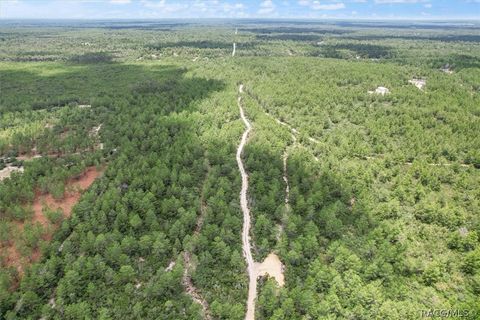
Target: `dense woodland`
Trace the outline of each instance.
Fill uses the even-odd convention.
[[[184,270],[207,303],[213,319],[244,319],[248,280],[241,244],[243,218],[239,202],[241,180],[234,154],[244,129],[237,106],[238,84],[244,84],[243,105],[253,127],[243,157],[249,179],[248,197],[252,215],[251,238],[256,262],[275,251],[284,265],[285,285],[280,288],[272,278],[260,278],[255,319],[418,319],[422,310],[441,309],[469,310],[467,319],[478,319],[480,286],[480,27],[389,25],[244,21],[230,24],[110,22],[86,22],[68,26],[62,22],[28,26],[0,23],[0,170],[13,166],[24,170],[0,181],[0,319],[204,319],[201,306],[185,291]],[[67,194],[70,182],[95,165],[102,173],[75,204],[70,218],[46,210],[51,229],[33,221],[32,204],[41,195],[51,195],[60,202]],[[12,264],[11,247],[17,248],[22,264],[22,273]],[[423,78],[427,84],[420,90],[408,81]],[[370,93],[378,87],[387,87],[391,93],[384,95]],[[285,205],[286,188],[285,173],[289,183],[289,205]],[[232,42],[237,42],[236,55],[232,57]],[[191,255],[188,269],[184,256]]]

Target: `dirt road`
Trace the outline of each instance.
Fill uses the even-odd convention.
[[[237,101],[240,112],[240,115],[246,127],[237,150],[236,158],[242,179],[242,185],[240,195],[240,203],[244,219],[242,234],[242,239],[243,253],[247,263],[247,267],[249,278],[249,288],[248,292],[246,320],[253,320],[254,316],[256,291],[256,275],[254,261],[252,256],[249,233],[250,229],[250,212],[247,201],[248,181],[248,175],[244,167],[241,156],[251,130],[251,125],[245,116],[241,101],[242,98],[239,96]],[[239,93],[243,93],[243,85],[239,85]]]

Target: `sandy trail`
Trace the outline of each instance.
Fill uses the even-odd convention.
[[[203,298],[199,291],[193,283],[189,272],[193,267],[191,260],[191,253],[186,249],[183,254],[184,262],[184,271],[182,279],[182,283],[187,293],[192,299],[194,301],[202,306],[203,313],[204,319],[208,320],[212,319],[209,309],[209,305],[207,301]],[[196,226],[194,232],[194,237],[199,235],[206,215],[207,205],[205,202],[203,189],[202,192],[200,209],[201,213],[197,220]],[[210,166],[207,172],[207,178],[210,171]]]
[[[236,44],[234,41],[233,46],[232,57],[234,57],[236,52]]]
[[[296,129],[287,123],[284,122],[276,118],[269,113],[264,110],[264,113],[268,116],[274,120],[279,124],[288,128],[291,132],[291,136],[294,143],[295,144],[297,143],[297,139],[296,134],[297,136],[300,132]],[[320,142],[316,139],[308,136],[308,140],[315,143],[319,143]],[[316,161],[319,162],[319,158],[313,154],[314,153],[310,151],[310,152]],[[300,146],[308,150],[309,150],[309,149],[304,147],[302,144],[297,144]]]
[[[191,269],[192,265],[190,258],[190,253],[185,250],[184,255],[185,266],[183,276],[182,283],[187,293],[192,299],[195,302],[201,305],[202,307],[204,319],[210,320],[212,318],[209,311],[209,307],[208,303],[201,295],[198,290],[194,285],[189,274],[189,269]]]
[[[288,128],[291,132],[294,142],[298,141],[297,140],[296,136],[300,134],[300,133],[301,132],[291,125],[277,118],[268,112],[263,108],[261,108],[266,115],[274,120],[279,124]],[[313,137],[307,135],[306,137],[309,141],[318,144],[321,142],[319,140]],[[262,104],[259,100],[259,99],[255,97],[251,94],[252,93],[247,91],[247,95],[248,94],[255,100],[256,100],[259,105],[262,106]],[[314,156],[316,160],[317,161],[318,161],[318,157]]]
[[[280,241],[282,233],[283,233],[284,229],[284,223],[283,221],[286,221],[286,213],[289,209],[290,208],[289,204],[289,200],[290,188],[288,177],[288,166],[287,168],[288,154],[289,149],[288,145],[285,149],[283,156],[283,178],[285,185],[285,198],[284,200],[286,212],[285,211],[283,218],[282,216],[282,223],[278,225],[277,241]],[[292,137],[295,144],[296,140],[296,139],[294,135],[292,133]]]
[[[287,164],[288,156],[288,147],[287,147],[284,153],[283,158],[283,179],[285,183],[286,187],[285,188],[285,205],[288,206],[289,204],[289,192],[290,190],[288,176]]]
[[[245,115],[242,105],[242,97],[239,95],[237,102],[240,111],[240,115],[246,127],[237,150],[236,158],[242,179],[242,185],[240,193],[240,203],[243,214],[244,221],[242,233],[242,241],[243,253],[247,264],[247,268],[249,279],[249,284],[247,302],[247,310],[245,320],[255,320],[255,301],[257,294],[257,277],[269,275],[274,278],[280,286],[284,285],[283,265],[276,254],[270,253],[262,263],[254,262],[251,251],[251,246],[249,234],[251,222],[250,217],[250,212],[247,201],[248,183],[248,175],[244,167],[242,160],[242,153],[252,127]],[[243,93],[243,85],[241,84],[238,90],[239,94]]]
[[[282,121],[265,111],[264,112],[265,114],[273,119],[279,124],[286,127],[291,131],[292,137],[295,143],[296,143],[297,140],[296,135],[300,134],[300,132],[289,124]],[[438,166],[440,167],[445,166],[445,167],[457,165],[456,163],[429,163],[426,165],[433,166]],[[359,156],[362,158],[366,160],[373,160],[380,159],[383,157],[377,156]],[[317,139],[307,135],[307,139],[311,142],[312,142],[317,144],[321,142]],[[459,166],[465,168],[474,167],[474,166],[470,164],[460,163]],[[414,164],[411,162],[404,162],[405,165],[409,165],[410,166]],[[314,157],[317,162],[320,160],[314,154]]]
[[[296,129],[289,124],[280,120],[269,113],[265,111],[264,112],[265,114],[273,119],[279,124],[286,127],[291,131],[294,141],[296,141],[297,140],[295,136],[301,133]],[[307,138],[310,142],[317,143],[317,144],[321,142],[317,139],[310,136],[307,136]]]
[[[247,302],[247,311],[245,320],[254,320],[255,301],[256,293],[256,276],[255,267],[251,251],[251,247],[249,234],[250,226],[250,212],[247,201],[248,181],[248,175],[244,167],[241,156],[251,130],[251,125],[245,116],[241,101],[241,96],[239,96],[237,102],[240,111],[240,115],[246,127],[236,153],[236,158],[242,179],[242,185],[240,195],[240,203],[243,214],[244,221],[243,225],[242,238],[243,253],[247,263],[247,269],[249,277],[249,286]],[[243,85],[239,85],[239,93],[243,93]]]
[[[289,202],[290,188],[288,176],[288,169],[287,164],[289,153],[289,147],[288,145],[285,149],[283,156],[283,179],[285,183],[286,187],[285,188],[285,205],[288,210]],[[292,148],[296,146],[297,140],[296,136],[294,134],[290,134],[293,142]]]
[[[292,137],[295,143],[297,142],[296,135],[300,134],[300,132],[289,124],[280,120],[264,110],[265,114],[274,120],[279,124],[286,127],[291,131]],[[457,165],[456,163],[429,163],[426,165],[432,166],[445,167]],[[377,156],[355,156],[362,158],[366,160],[373,160],[380,159],[383,157]],[[319,140],[308,135],[307,138],[311,143],[319,144],[320,142]],[[474,167],[474,165],[462,163],[458,164],[460,167],[467,168]],[[410,166],[414,164],[411,162],[404,162],[404,165]],[[314,155],[315,161],[319,162],[319,158]],[[242,90],[243,93],[243,87]]]

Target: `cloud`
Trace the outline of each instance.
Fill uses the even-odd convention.
[[[415,3],[428,2],[428,0],[375,0],[375,3],[378,4],[398,4]]]
[[[110,3],[113,4],[127,4],[131,3],[131,0],[110,0]]]
[[[238,10],[242,10],[245,9],[245,5],[242,3],[233,3],[235,4],[224,3],[222,7],[224,12],[233,12]]]
[[[140,0],[141,4],[147,8],[156,10],[160,10],[161,13],[171,13],[178,12],[189,8],[188,4],[169,3],[168,4],[166,0],[155,1],[143,0]]]
[[[241,2],[237,2],[214,0],[192,0],[186,1],[164,0],[140,0],[141,10],[139,16],[142,18],[221,18],[242,18],[250,16],[246,11],[247,7]]]
[[[79,19],[89,18],[93,19],[97,18],[101,18],[105,16],[105,12],[99,12],[90,5],[98,1],[91,0],[67,1],[54,0],[48,1],[6,0],[0,0],[0,19],[4,18],[9,19],[16,19],[20,18],[25,19],[56,19],[60,18]]]
[[[274,13],[276,7],[272,0],[264,0],[266,1],[262,1],[260,5],[260,8],[257,13],[260,15],[266,15]]]
[[[59,18],[72,19],[125,19],[200,18],[295,18],[316,19],[324,17],[329,18],[376,17],[393,18],[422,18],[422,11],[429,13],[430,17],[443,18],[475,19],[480,0],[457,0],[463,5],[454,5],[452,0],[443,0],[437,4],[435,0],[0,0],[0,19],[25,18],[55,19]],[[389,13],[395,11],[396,16],[390,17]],[[448,13],[448,16],[441,16],[442,12]]]
[[[17,6],[21,4],[19,0],[0,0],[0,8],[1,6],[1,5],[12,6]]]
[[[335,10],[344,9],[346,5],[342,2],[331,3],[327,4],[323,4],[319,1],[315,0],[314,1],[308,0],[302,0],[298,1],[298,4],[302,6],[306,6],[314,10]]]

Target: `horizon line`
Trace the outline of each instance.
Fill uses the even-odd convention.
[[[382,18],[368,17],[354,17],[350,18],[328,17],[317,18],[297,17],[275,18],[277,17],[241,17],[237,18],[229,17],[218,17],[196,18],[187,17],[167,18],[27,18],[23,17],[5,18],[0,17],[0,21],[24,20],[35,21],[112,21],[151,21],[174,20],[197,20],[201,21],[208,20],[254,20],[277,21],[321,21],[325,20],[348,21],[356,21],[360,20],[367,21],[436,21],[440,22],[445,21],[467,21],[480,23],[480,19],[472,17],[455,17],[451,18],[437,17],[389,17]]]

